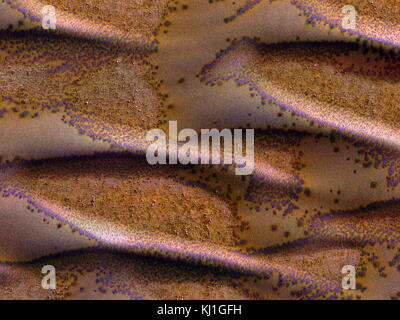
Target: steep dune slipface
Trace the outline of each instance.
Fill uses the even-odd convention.
[[[357,0],[349,2],[342,0],[301,1],[293,1],[294,5],[304,12],[305,15],[309,18],[311,23],[319,23],[326,24],[334,28],[342,29],[350,34],[363,37],[364,39],[375,40],[382,44],[386,44],[398,46],[400,39],[400,29],[399,8],[398,4],[395,0],[391,1],[380,0],[376,1]],[[343,23],[344,19],[346,21],[349,10],[348,6],[352,6],[351,11],[356,13],[355,25],[351,26]]]

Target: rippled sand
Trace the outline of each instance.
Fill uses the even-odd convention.
[[[396,1],[296,1],[276,0],[198,1],[139,0],[33,1],[18,0],[0,4],[0,287],[0,299],[388,299],[400,299],[400,125],[400,52],[400,23]],[[179,129],[186,128],[255,128],[255,170],[251,176],[236,176],[233,166],[207,165],[149,165],[146,159],[146,131],[156,128],[167,130],[169,121],[177,120]],[[49,3],[57,9],[57,30],[41,29],[41,8]],[[58,274],[56,290],[41,289],[43,265],[54,265]],[[356,29],[343,30],[341,8],[350,3],[357,9]],[[356,290],[342,290],[342,267],[348,265],[356,266]]]

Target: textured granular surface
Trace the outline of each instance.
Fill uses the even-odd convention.
[[[0,299],[397,299],[400,295],[400,203],[400,108],[400,42],[399,9],[395,1],[256,1],[140,0],[34,1],[13,0],[0,2]],[[224,161],[229,158],[229,134],[233,135],[233,163],[182,164],[179,155],[192,155],[196,148],[188,149],[188,139],[201,147],[201,129],[227,129],[220,146],[203,147],[192,159],[202,160],[206,150],[219,152]],[[56,267],[56,290],[42,289],[42,267],[47,265]],[[55,29],[44,29],[41,22],[43,5],[54,5],[56,16]],[[342,26],[342,7],[351,4],[356,8],[356,25],[348,30]],[[149,153],[155,142],[146,135],[151,129],[160,141],[166,138],[165,148]],[[180,141],[175,145],[171,123],[176,120]],[[342,286],[345,279],[354,280],[355,287],[348,291]],[[249,174],[239,175],[241,165],[249,169]],[[251,133],[254,133],[254,164],[252,154]],[[154,157],[162,163],[150,165]]]

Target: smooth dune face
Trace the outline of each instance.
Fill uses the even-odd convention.
[[[0,4],[0,230],[0,299],[393,299],[398,299],[400,291],[399,237],[400,157],[399,23],[395,1],[352,1],[357,11],[356,29],[344,31],[340,25],[344,1],[146,1],[142,0],[28,1],[19,0]],[[178,130],[188,128],[199,134],[202,129],[254,129],[254,171],[249,175],[236,175],[237,160],[232,165],[212,164],[149,164],[145,153],[150,144],[145,135],[151,129],[169,130],[169,121],[177,121]],[[56,30],[42,30],[41,17],[42,5],[53,5],[57,14]],[[42,288],[42,266],[55,266],[57,286],[53,291]],[[353,266],[356,271],[356,289],[344,291],[342,284],[344,266]]]
[[[311,23],[322,23],[327,24],[334,28],[340,28],[347,31],[351,34],[360,35],[367,39],[377,40],[378,42],[397,46],[399,43],[400,30],[399,7],[397,1],[393,0],[389,1],[381,0],[376,1],[358,0],[349,2],[344,0],[339,0],[305,1],[302,0],[293,2],[297,7],[302,10],[305,15],[309,17]],[[341,9],[349,5],[353,6],[357,13],[356,25],[350,28],[341,25],[346,14],[346,10]]]
[[[290,109],[298,116],[306,115],[322,124],[327,124],[337,129],[344,129],[357,135],[364,135],[376,140],[399,139],[399,133],[399,56],[368,48],[362,48],[358,45],[338,43],[304,43],[269,45],[245,39],[232,45],[227,53],[222,55],[203,70],[201,74],[203,80],[208,86],[223,85],[226,81],[247,82],[251,90],[255,91],[252,96],[261,100],[262,105],[270,99],[275,99],[275,103]],[[291,127],[296,127],[294,121]],[[363,127],[358,123],[364,123]]]

